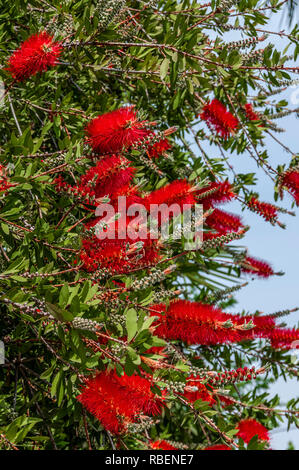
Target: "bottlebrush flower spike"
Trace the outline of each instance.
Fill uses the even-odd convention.
[[[176,180],[163,187],[156,190],[151,193],[144,198],[143,202],[147,210],[150,212],[154,205],[157,206],[163,204],[167,205],[170,210],[172,204],[173,206],[173,214],[171,211],[170,215],[174,216],[178,215],[180,211],[184,209],[184,205],[188,205],[192,206],[196,203],[193,193],[194,191],[192,187],[187,181],[183,180]],[[163,215],[159,214],[160,215],[159,219],[162,223],[166,217],[168,217],[168,213]]]
[[[0,165],[0,194],[2,193],[6,194],[7,190],[11,187],[14,186],[13,184],[9,183],[6,175],[6,169],[4,166]]]
[[[224,244],[228,243],[233,240],[239,239],[243,237],[246,231],[246,227],[243,227],[245,228],[237,232],[233,232],[222,234],[224,233],[218,233],[204,232],[203,235],[203,242],[200,248],[200,249],[204,251],[210,249],[214,249],[222,247]]]
[[[218,373],[208,378],[208,383],[212,385],[221,385],[221,386],[238,382],[250,381],[256,378],[256,376],[265,372],[265,368],[261,368],[257,370],[253,367],[249,369],[247,366],[243,368],[238,368],[235,370],[226,370]]]
[[[221,451],[232,450],[231,448],[226,445],[221,444],[217,444],[215,445],[209,446],[204,449],[205,450],[219,450]]]
[[[236,428],[238,432],[236,436],[241,438],[244,442],[248,444],[253,437],[257,434],[259,441],[265,441],[269,442],[270,440],[269,434],[267,429],[260,423],[254,419],[250,418],[248,419],[241,420],[238,424]]]
[[[212,388],[210,392],[207,387],[202,383],[202,378],[191,375],[186,382],[186,386],[184,392],[184,397],[188,399],[190,402],[194,402],[199,399],[207,402],[211,405],[217,402],[212,395]]]
[[[283,186],[285,187],[290,191],[294,198],[297,205],[299,206],[299,172],[298,168],[291,168],[281,175],[279,183],[280,188],[281,190]]]
[[[94,190],[87,186],[84,187],[74,186],[71,185],[62,179],[64,178],[60,175],[54,179],[53,183],[57,191],[65,193],[78,199],[84,203],[92,205],[96,205],[95,196]]]
[[[96,417],[107,430],[114,434],[120,434],[125,432],[129,423],[137,422],[140,415],[144,415],[155,416],[161,413],[163,406],[163,401],[151,391],[151,382],[146,379],[136,375],[130,377],[125,374],[119,378],[115,371],[110,372],[101,372],[95,377],[88,379],[81,393],[77,398],[87,409],[91,413]]]
[[[252,104],[248,103],[246,104],[245,105],[245,109],[246,117],[251,121],[261,120],[260,119],[259,114],[255,112],[253,108]]]
[[[152,316],[158,316],[158,320],[153,324],[156,325],[155,335],[167,339],[178,339],[188,344],[212,345],[238,342],[244,339],[251,339],[253,334],[250,329],[246,330],[242,327],[246,319],[237,315],[226,314],[221,310],[210,305],[182,300],[175,300],[170,302],[168,307],[164,304],[153,305],[153,311]]]
[[[261,337],[266,338],[272,338],[272,333],[275,328],[275,321],[270,315],[262,316],[245,316],[234,314],[225,313],[222,310],[211,305],[178,299],[171,301],[168,307],[164,304],[157,304],[152,306],[152,316],[157,316],[157,320],[154,324],[155,328],[155,335],[170,340],[181,340],[188,344],[212,345],[232,343]],[[238,370],[238,374],[244,378],[240,370]]]
[[[84,191],[86,187],[90,187],[94,192],[96,199],[107,195],[114,198],[123,193],[123,190],[128,188],[136,171],[136,169],[130,166],[130,162],[125,157],[117,155],[112,155],[98,161],[95,166],[91,168],[81,177],[79,187]]]
[[[206,120],[207,124],[214,128],[215,132],[225,139],[226,139],[232,134],[234,134],[239,124],[239,120],[228,111],[226,109],[224,105],[216,99],[213,99],[211,102],[205,105],[201,114],[200,115],[201,119]]]
[[[247,273],[254,274],[260,277],[267,278],[275,274],[272,268],[267,262],[253,258],[254,257],[247,256],[243,261],[242,259],[241,267],[241,271]]]
[[[299,329],[290,329],[274,328],[269,335],[271,342],[271,346],[276,349],[282,348],[283,349],[299,349]]]
[[[201,189],[196,192],[196,199],[205,206],[203,208],[209,208],[212,204],[217,203],[222,203],[227,202],[237,197],[231,185],[227,180],[223,182],[211,182],[208,186]]]
[[[167,151],[167,150],[171,149],[171,146],[168,139],[164,138],[166,139],[162,139],[154,144],[148,148],[147,153],[150,158],[157,158],[162,155],[165,155]]]
[[[159,252],[159,246],[157,241],[148,239],[146,240],[142,240],[143,246],[141,251],[130,255],[127,251],[130,241],[127,239],[108,239],[100,240],[94,237],[82,240],[82,249],[79,256],[82,263],[82,269],[91,272],[104,268],[108,269],[113,273],[125,273],[135,267],[139,267],[156,264],[156,262],[160,259]],[[135,244],[138,240],[134,240]]]
[[[205,222],[208,227],[212,228],[217,231],[226,233],[232,231],[237,231],[243,227],[243,225],[240,217],[234,214],[229,213],[216,208],[215,208],[211,215],[206,218]]]
[[[177,448],[167,442],[168,441],[162,440],[156,440],[158,441],[150,442],[150,446],[152,449],[159,450],[178,450]]]
[[[53,37],[49,35],[45,32],[41,32],[30,37],[15,51],[9,59],[7,70],[16,81],[22,81],[34,75],[39,72],[42,72],[57,64],[57,60],[61,53],[62,47],[60,43],[53,41]]]
[[[145,127],[149,124],[145,121],[138,121],[137,114],[133,106],[127,106],[99,116],[91,121],[86,128],[88,142],[96,153],[101,154],[110,154],[119,152],[123,149],[127,148],[141,139],[145,138],[151,132]]]
[[[144,204],[149,210],[151,205],[154,204],[160,205],[161,204],[165,204],[169,205],[174,204],[178,204],[182,208],[184,204],[188,204],[195,205],[195,200],[193,194],[193,188],[187,181],[183,180],[176,180],[163,187],[158,189],[154,191],[144,198]]]
[[[249,200],[247,205],[250,210],[257,213],[262,216],[265,220],[270,222],[274,225],[277,221],[278,212],[276,207],[269,203],[262,202],[253,196],[249,199]]]

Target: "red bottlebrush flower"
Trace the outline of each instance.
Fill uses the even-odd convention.
[[[212,390],[211,388],[211,393],[208,389],[202,382],[201,384],[202,378],[191,375],[187,380],[186,385],[184,392],[184,397],[188,399],[191,402],[195,402],[195,401],[200,399],[207,402],[211,405],[215,403],[217,403],[216,402],[212,395]]]
[[[252,104],[247,103],[246,105],[245,103],[245,107],[246,117],[251,121],[261,120],[258,114],[253,109],[253,108]]]
[[[58,191],[62,191],[75,196],[88,204],[96,205],[104,196],[108,196],[110,204],[116,203],[119,196],[127,196],[126,203],[128,208],[130,204],[143,201],[137,193],[137,188],[130,185],[135,172],[135,168],[129,166],[130,162],[123,156],[113,155],[99,160],[95,166],[90,168],[84,175],[82,175],[78,184],[73,186],[67,183],[59,176],[54,182]]]
[[[146,127],[146,121],[138,121],[137,114],[132,106],[128,106],[99,116],[91,121],[86,128],[89,143],[95,152],[99,154],[116,153],[125,148],[129,147],[133,144],[149,135],[150,131]]]
[[[200,113],[200,117],[207,122],[207,124],[214,128],[215,132],[225,139],[235,132],[238,126],[239,122],[237,118],[227,111],[224,105],[216,99],[213,99],[212,102],[205,105],[201,114]]]
[[[86,384],[83,388],[82,392],[77,398],[87,409],[91,413],[96,417],[107,430],[114,434],[124,433],[129,423],[136,422],[141,414],[146,415],[155,416],[160,414],[163,406],[162,400],[151,392],[151,382],[146,379],[136,375],[130,377],[125,374],[119,378],[115,371],[107,372],[100,372],[96,377],[88,379]]]
[[[241,326],[244,322],[243,318],[237,315],[226,314],[219,309],[210,305],[182,300],[173,300],[168,307],[164,304],[152,305],[152,315],[159,316],[156,323],[155,335],[168,339],[178,339],[189,344],[212,345],[236,342],[252,337],[250,330],[243,330]],[[234,319],[235,323],[231,324]]]
[[[222,203],[227,202],[237,197],[233,190],[231,184],[227,181],[222,182],[213,182],[209,184],[209,186],[196,191],[196,197],[198,201],[204,205],[204,208],[209,208],[212,204],[217,203]]]
[[[171,146],[168,140],[168,139],[165,138],[157,142],[148,148],[147,152],[149,157],[152,158],[157,158],[161,155],[164,155],[167,151],[167,150],[171,149]]]
[[[224,232],[224,233],[232,231],[237,231],[243,227],[244,227],[239,216],[215,208],[212,214],[205,219],[205,224],[209,227],[220,232]]]
[[[227,370],[220,372],[216,375],[211,376],[208,380],[208,383],[213,385],[224,384],[229,384],[239,382],[249,381],[256,377],[260,373],[264,372],[264,369],[262,368],[256,371],[254,367],[251,368],[246,367],[242,368],[238,368],[235,370]],[[221,395],[221,401],[227,402],[226,404],[230,404],[232,403],[229,398]]]
[[[39,72],[42,72],[57,64],[57,60],[61,53],[62,47],[59,42],[54,42],[52,37],[45,32],[41,32],[30,37],[13,53],[8,62],[8,67],[7,69],[14,79],[18,81],[22,81],[34,75]]]
[[[106,195],[110,196],[110,199],[115,198],[122,193],[123,188],[127,189],[137,169],[130,167],[130,162],[124,157],[116,155],[112,155],[98,161],[96,165],[88,170],[85,175],[82,176],[78,187],[84,191],[86,187],[90,187],[94,192],[95,198],[100,198]]]
[[[285,173],[281,175],[280,180],[280,185],[281,189],[284,186],[290,191],[294,198],[297,205],[299,206],[299,172],[298,168],[293,168],[295,169],[290,169],[285,172]]]
[[[259,331],[260,332],[264,332],[265,336],[267,336],[268,332],[272,331],[275,327],[275,321],[272,315],[264,315],[262,316],[252,316],[251,318],[254,323],[255,325],[255,332]],[[249,315],[245,317],[241,317],[249,320],[250,319]]]
[[[54,184],[57,191],[66,193],[69,195],[73,195],[84,203],[94,205],[96,204],[94,190],[87,186],[83,187],[84,186],[73,186],[68,183],[64,181],[61,175],[60,175],[54,180],[53,184]]]
[[[256,435],[257,435],[259,440],[269,442],[270,440],[269,434],[267,429],[260,423],[255,420],[256,419],[248,418],[250,419],[245,419],[239,422],[236,428],[239,432],[235,435],[243,439],[244,442],[248,444],[252,438]]]
[[[271,346],[276,349],[280,348],[285,349],[299,349],[299,330],[295,329],[289,329],[275,328],[270,332],[268,336],[271,341]]]
[[[218,444],[210,446],[209,446],[204,449],[205,450],[221,450],[219,451],[224,450],[222,451],[232,450],[231,448],[226,445]]]
[[[248,208],[254,212],[255,212],[261,215],[266,221],[270,221],[271,223],[275,223],[277,220],[278,213],[277,212],[277,208],[271,204],[269,203],[261,202],[256,198],[253,196],[249,199],[248,204]]]
[[[193,194],[193,188],[187,181],[183,180],[176,180],[163,187],[156,190],[151,193],[143,199],[143,202],[148,211],[150,212],[153,205],[159,205],[166,204],[170,210],[170,205],[173,205],[173,213],[170,214],[176,216],[180,211],[184,209],[183,205],[189,205],[193,206],[196,202]],[[160,220],[164,221],[163,214]],[[164,215],[168,218],[168,213]]]
[[[260,260],[248,256],[242,261],[241,268],[242,272],[253,274],[254,274],[260,277],[267,278],[275,274],[272,268],[267,262]]]
[[[82,249],[80,255],[80,259],[83,264],[82,268],[89,272],[93,272],[99,269],[107,269],[112,273],[125,273],[134,268],[156,264],[156,262],[160,259],[158,242],[149,239],[143,240],[143,249],[135,253],[129,254],[127,250],[127,245],[131,242],[127,239],[107,239],[100,240],[94,236],[93,238],[82,240]],[[135,243],[140,240],[134,240]]]
[[[275,326],[275,320],[270,316],[259,317],[251,316],[244,316],[225,313],[220,309],[210,305],[178,299],[171,301],[168,307],[164,304],[157,304],[152,306],[151,314],[158,317],[157,321],[154,323],[156,335],[165,339],[174,340],[180,340],[188,344],[211,345],[224,344],[249,340],[259,337],[269,338]]]
[[[214,240],[215,240],[221,236],[223,234],[216,232],[218,233],[210,232],[204,232],[203,235],[203,241]]]
[[[6,194],[7,190],[14,185],[8,182],[6,175],[6,168],[1,165],[0,166],[0,193],[2,193]]]
[[[227,407],[228,406],[232,405],[235,403],[228,397],[223,395],[219,395],[219,393],[217,396],[219,399],[223,408]]]
[[[156,440],[158,441],[151,442],[150,445],[151,448],[157,450],[178,450],[177,448],[167,442],[168,441],[163,440]]]

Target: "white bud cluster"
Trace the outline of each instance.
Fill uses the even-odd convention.
[[[225,48],[230,50],[231,49],[242,49],[254,46],[259,42],[259,38],[256,36],[257,37],[248,38],[244,40],[237,41],[233,41],[229,43],[225,44]]]
[[[80,317],[76,317],[72,322],[73,327],[77,329],[85,330],[95,332],[99,330],[99,329],[103,326],[95,321],[89,319],[85,319]]]
[[[164,377],[163,379],[163,383],[161,383],[161,388],[165,388],[171,392],[172,391],[176,393],[183,394],[185,390],[186,386],[186,383],[184,382],[175,382],[168,380],[167,381]]]
[[[159,303],[166,299],[169,299],[177,296],[178,294],[178,292],[177,291],[167,290],[160,290],[162,291],[154,292],[153,295],[153,299],[152,297],[153,303]]]
[[[159,270],[155,270],[148,276],[138,280],[136,280],[132,283],[131,288],[134,290],[138,290],[145,289],[159,282],[162,282],[166,277],[166,275],[163,271]]]
[[[153,425],[158,424],[159,420],[152,420],[154,419],[148,417],[144,417],[144,418],[141,422],[137,423],[132,423],[128,424],[127,429],[128,432],[132,434],[142,433],[144,431],[150,429]]]
[[[38,307],[29,305],[28,303],[21,303],[12,301],[9,299],[2,299],[3,302],[7,304],[11,305],[15,308],[20,310],[23,313],[31,315],[36,315],[45,316],[49,318],[54,320],[54,317],[51,315],[49,313],[45,308],[45,305],[42,301]],[[37,299],[33,299],[37,302],[38,304]]]
[[[116,22],[122,11],[126,6],[125,0],[100,0],[97,5],[95,9],[94,16],[97,16],[99,21],[98,26],[101,31],[105,30],[113,21]]]
[[[221,12],[227,12],[231,7],[236,6],[238,5],[239,1],[240,0],[220,0],[217,7]]]
[[[117,312],[109,311],[109,321],[116,324],[118,323],[122,326],[125,326],[126,322],[126,319],[124,315],[119,314],[115,313]]]

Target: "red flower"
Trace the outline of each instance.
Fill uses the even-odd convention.
[[[251,121],[261,120],[258,114],[253,110],[253,108],[252,104],[247,103],[246,105],[245,103],[245,107],[246,117]]]
[[[153,305],[151,315],[159,317],[155,324],[155,335],[170,340],[180,340],[188,344],[211,345],[224,344],[249,340],[259,337],[271,338],[272,332],[275,327],[275,321],[270,315],[266,316],[246,316],[229,314],[216,307],[198,302],[192,302],[180,299],[171,301],[168,307],[164,304]],[[252,325],[248,329],[248,324]]]
[[[201,384],[202,378],[191,375],[187,380],[186,385],[184,392],[184,397],[185,397],[191,402],[195,402],[195,401],[200,399],[207,402],[211,405],[215,403],[217,403],[216,402],[212,395],[212,387],[211,389],[211,393],[208,389],[202,382]]]
[[[212,102],[205,105],[201,114],[200,115],[201,118],[206,121],[209,126],[213,127],[216,132],[222,137],[226,139],[235,132],[238,126],[239,122],[237,118],[227,111],[224,105],[216,99],[213,99]]]
[[[140,415],[146,415],[155,416],[161,413],[163,405],[162,400],[151,391],[151,382],[139,376],[135,375],[129,377],[125,374],[119,377],[114,370],[110,372],[105,371],[99,373],[96,377],[88,379],[86,384],[83,388],[82,392],[77,398],[101,423],[107,430],[114,434],[118,434],[125,432],[128,424],[137,421]]]
[[[14,79],[18,81],[22,81],[34,75],[39,72],[42,72],[57,64],[57,60],[61,53],[62,47],[59,42],[53,42],[53,37],[49,35],[45,32],[41,32],[30,37],[22,44],[20,48],[15,51],[9,59],[8,64],[9,65],[7,69]]]
[[[99,160],[96,165],[92,167],[83,175],[82,175],[78,184],[74,186],[72,186],[64,181],[60,175],[55,181],[56,188],[60,191],[63,191],[73,195],[87,203],[95,206],[105,196],[109,196],[109,203],[113,205],[116,203],[119,196],[126,196],[126,207],[128,208],[130,204],[142,202],[141,197],[137,193],[137,189],[131,185],[132,180],[135,172],[135,168],[131,167],[129,162],[125,157],[117,155],[113,155]],[[91,226],[95,224],[97,220],[90,222]]]
[[[213,182],[208,185],[208,187],[203,188],[199,190],[195,193],[197,198],[199,202],[203,204],[205,208],[211,207],[212,204],[217,203],[222,203],[227,202],[231,200],[236,197],[236,196],[231,185],[227,180],[223,182]]]
[[[276,207],[269,203],[261,202],[256,198],[253,195],[248,202],[248,205],[249,209],[261,215],[266,221],[270,221],[271,223],[275,223],[278,215]]]
[[[246,273],[254,274],[260,277],[267,278],[270,276],[275,274],[272,268],[267,262],[253,258],[254,257],[247,257],[242,261],[241,270]]]
[[[146,121],[138,121],[137,114],[133,107],[134,106],[128,106],[99,116],[91,121],[86,128],[89,143],[97,154],[116,153],[125,148],[129,147],[133,144],[149,135],[150,131],[146,127]]]
[[[290,169],[287,171],[281,176],[280,183],[281,186],[285,186],[290,191],[294,198],[297,205],[299,206],[299,173],[298,169]]]
[[[294,349],[299,348],[299,330],[295,329],[284,329],[276,328],[272,330],[272,331],[269,335],[270,340],[271,338],[271,346],[276,349],[280,348],[287,349]]]
[[[256,435],[257,435],[259,440],[269,442],[270,440],[269,433],[268,435],[268,430],[260,423],[255,420],[256,419],[248,418],[250,419],[245,419],[239,422],[236,428],[237,430],[238,428],[238,433],[235,435],[243,439],[244,442],[248,444],[252,438]]]
[[[222,451],[227,450],[231,450],[231,448],[225,445],[220,444],[216,444],[216,445],[209,446],[204,449],[205,450],[221,450],[219,451],[224,450]]]
[[[224,232],[237,231],[243,227],[244,227],[239,216],[223,211],[219,209],[215,208],[213,212],[205,221],[206,225],[211,228],[220,232]]]
[[[93,189],[87,186],[83,187],[79,187],[78,185],[74,186],[73,186],[68,183],[64,181],[61,175],[59,175],[56,179],[55,177],[53,184],[54,184],[57,191],[67,193],[68,195],[72,195],[76,197],[81,200],[85,203],[88,204],[95,205],[95,194]]]
[[[156,324],[155,334],[160,337],[168,339],[178,339],[189,344],[213,345],[240,341],[247,338],[251,335],[248,331],[244,331],[240,326],[244,321],[243,317],[226,314],[219,309],[210,305],[182,300],[175,300],[170,302],[168,309],[165,304],[153,305],[153,314],[159,317]],[[231,323],[234,319],[236,324],[228,328],[227,322]],[[160,316],[157,312],[161,312]]]
[[[246,367],[242,368],[238,368],[235,370],[226,370],[218,373],[208,378],[208,382],[213,385],[216,385],[225,383],[233,383],[240,382],[249,381],[256,377],[257,374],[262,373],[263,369],[256,371],[254,367],[251,368]],[[221,401],[223,397],[223,402],[227,402],[227,401],[225,396],[221,396]],[[228,397],[228,404],[232,403]]]
[[[110,239],[106,238],[101,240],[94,236],[93,238],[86,239],[82,241],[82,249],[80,255],[80,259],[83,264],[82,268],[89,272],[93,272],[99,269],[107,268],[111,273],[125,273],[134,268],[155,264],[159,259],[159,247],[156,241],[148,239],[142,240],[143,244],[142,250],[129,254],[127,250],[130,243],[130,239]],[[134,240],[135,243],[141,240]]]
[[[151,146],[149,147],[147,152],[150,158],[157,158],[161,155],[164,155],[167,151],[167,150],[171,149],[171,146],[168,140],[168,139],[165,138],[157,142]]]
[[[165,186],[154,191],[144,198],[143,202],[145,206],[149,212],[153,209],[152,205],[160,205],[164,204],[168,206],[169,210],[171,205],[173,205],[173,214],[171,211],[171,216],[175,216],[179,214],[180,211],[184,209],[183,205],[189,205],[193,206],[196,202],[193,194],[193,188],[187,181],[183,180],[177,180],[170,183]],[[164,221],[166,216],[169,214],[165,214],[165,217],[160,217],[160,220]]]
[[[150,445],[152,449],[159,450],[178,450],[178,449],[167,442],[168,441],[162,440],[156,440],[158,441],[151,442]]]
[[[6,174],[6,169],[4,166],[0,165],[0,193],[4,192],[5,195],[7,191],[11,186],[12,188],[13,184],[9,183]]]
[[[124,157],[116,155],[112,155],[98,161],[96,165],[86,172],[86,174],[81,177],[79,188],[85,190],[86,186],[93,188],[96,199],[106,195],[110,196],[110,199],[115,198],[119,195],[123,189],[128,187],[131,182],[136,169],[130,166],[130,162]]]

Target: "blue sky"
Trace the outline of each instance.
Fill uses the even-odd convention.
[[[282,214],[279,219],[288,226],[285,230],[266,222],[259,216],[247,210],[241,213],[239,203],[235,202],[223,207],[228,210],[242,215],[244,222],[252,227],[242,241],[252,255],[270,261],[276,271],[285,271],[285,276],[274,276],[266,280],[257,280],[250,282],[248,286],[237,293],[236,297],[239,303],[233,310],[237,311],[243,309],[253,312],[257,310],[269,313],[288,308],[299,306],[299,279],[298,275],[299,257],[298,243],[299,239],[299,224],[298,219],[299,211],[297,210],[297,218]],[[273,182],[257,167],[255,162],[248,154],[240,155],[231,155],[230,162],[237,173],[256,172],[259,180],[255,189],[260,195],[260,200],[267,202],[273,202]],[[278,138],[294,151],[299,152],[299,120],[294,112],[292,115],[275,122],[286,130],[284,134],[278,134]],[[292,441],[296,448],[299,449],[299,429],[294,429],[289,432],[285,431],[286,425],[279,430],[274,432],[271,437],[271,444],[273,449],[286,449],[288,442]],[[292,156],[271,138],[267,137],[264,141],[266,145],[271,165],[275,168],[278,164],[289,163]],[[290,399],[299,396],[298,380],[285,382],[281,380],[272,387],[271,393],[280,395],[282,403],[286,403]],[[298,100],[297,104],[292,104],[288,107],[292,109],[299,107],[299,84],[297,88],[290,88],[283,93],[273,98],[278,100],[285,97],[289,102],[292,98]],[[272,31],[279,31],[287,26],[281,24],[281,13],[272,16],[271,23],[264,28]],[[279,37],[271,35],[267,41],[261,43],[259,47],[264,47],[267,42],[273,43],[278,50],[282,50],[286,45],[286,41]],[[291,326],[298,326],[299,312],[294,313],[284,319]],[[277,204],[290,209],[292,201],[290,195],[285,195],[285,199]],[[240,33],[229,33],[224,35],[226,41],[241,39]],[[217,156],[218,153],[213,147],[204,146],[210,156]],[[294,79],[299,79],[298,75],[294,75]]]

